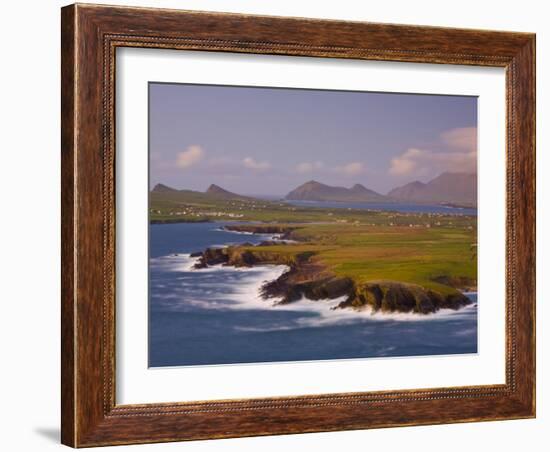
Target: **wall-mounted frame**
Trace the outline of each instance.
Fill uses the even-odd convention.
[[[75,447],[140,443],[463,422],[528,418],[535,417],[535,38],[534,34],[225,14],[76,4],[62,8],[62,443]],[[494,384],[406,387],[286,395],[284,391],[258,396],[227,397],[120,404],[120,366],[117,331],[122,311],[117,310],[117,275],[123,262],[117,261],[116,205],[121,209],[116,176],[128,172],[125,159],[120,160],[117,125],[125,111],[117,111],[120,53],[121,49],[148,49],[151,53],[171,50],[180,53],[209,52],[213,55],[264,55],[330,60],[332,65],[354,62],[377,62],[441,64],[450,72],[460,67],[501,68],[505,73],[502,96],[506,115],[502,126],[504,147],[479,151],[502,157],[505,189],[501,202],[505,206],[503,255],[505,263],[502,321],[503,329],[502,380]],[[251,161],[249,166],[262,167],[261,163]]]

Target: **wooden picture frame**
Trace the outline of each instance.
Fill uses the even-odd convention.
[[[383,427],[526,418],[535,417],[535,34],[259,16],[76,4],[62,8],[62,395],[62,443],[76,447],[374,428]],[[503,67],[506,71],[507,142],[506,147],[506,384],[499,385],[232,400],[118,406],[115,402],[115,123],[115,50],[120,46],[356,59]]]

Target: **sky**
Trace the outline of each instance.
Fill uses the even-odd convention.
[[[475,172],[477,157],[477,97],[293,89],[149,83],[149,128],[150,186],[160,183],[179,189],[205,190],[212,182],[238,194],[282,196],[306,181],[314,180],[331,185],[350,187],[358,183],[383,194],[396,187],[415,180],[426,182],[444,172]]]

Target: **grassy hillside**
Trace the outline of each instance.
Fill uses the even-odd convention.
[[[457,281],[465,285],[475,287],[477,283],[477,260],[472,245],[478,241],[475,229],[463,228],[432,228],[393,226],[361,226],[336,224],[306,224],[292,233],[293,238],[306,241],[295,244],[254,247],[255,252],[263,251],[294,256],[305,252],[314,254],[314,259],[336,275],[350,277],[358,284],[380,280],[389,280],[417,284],[444,294],[456,291],[449,285],[440,282]]]
[[[316,261],[337,276],[346,276],[361,284],[369,281],[382,280],[397,281],[414,284],[446,294],[454,292],[452,286],[475,287],[477,283],[477,260],[475,254],[475,245],[477,241],[477,217],[456,215],[405,213],[359,209],[298,207],[284,203],[250,199],[229,199],[213,194],[188,191],[161,193],[152,192],[150,198],[150,218],[152,222],[235,221],[268,222],[270,228],[292,224],[294,229],[292,236],[298,243],[254,247],[254,252],[276,253],[288,257],[289,261],[301,253],[312,253]]]
[[[192,191],[180,191],[166,193],[150,192],[150,222],[186,222],[209,221],[251,221],[274,222],[312,222],[349,223],[394,226],[392,225],[443,227],[468,227],[476,223],[471,217],[445,214],[423,214],[377,211],[364,209],[322,208],[299,206],[294,206],[283,201],[270,201],[255,199],[230,199],[212,194]]]

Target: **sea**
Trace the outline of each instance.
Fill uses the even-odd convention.
[[[451,206],[439,204],[432,205],[430,204],[417,204],[401,203],[397,202],[393,203],[375,202],[366,203],[356,202],[342,202],[314,201],[292,200],[284,200],[285,203],[303,207],[311,207],[351,209],[391,211],[410,213],[430,213],[452,215],[464,215],[477,216],[477,208]]]
[[[429,315],[376,313],[346,309],[331,309],[342,300],[323,300],[313,301],[306,299],[287,305],[275,305],[274,300],[266,300],[259,296],[260,286],[282,274],[288,268],[279,265],[242,268],[215,266],[199,270],[191,268],[197,260],[189,255],[209,247],[220,247],[242,243],[258,243],[264,240],[278,238],[273,236],[230,232],[222,228],[229,223],[204,223],[151,224],[149,235],[149,367],[186,366],[303,361],[464,354],[477,353],[477,293],[467,293],[474,303],[458,311],[444,310]]]

